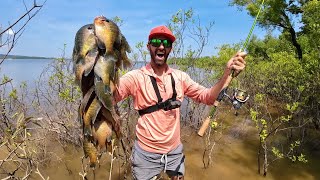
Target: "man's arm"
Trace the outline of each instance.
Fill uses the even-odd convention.
[[[185,95],[197,102],[200,102],[209,105],[213,105],[215,101],[222,89],[223,89],[229,85],[232,79],[232,70],[234,71],[233,76],[237,76],[245,67],[245,63],[244,58],[246,54],[246,53],[242,52],[238,52],[235,56],[230,59],[227,64],[223,75],[217,83],[210,88],[206,88],[193,81],[189,76],[185,74],[185,77],[183,77],[184,89]]]
[[[134,76],[135,78],[136,71],[131,71],[120,77],[119,82],[117,86],[116,90],[114,93],[114,98],[116,103],[124,99],[130,95],[134,95],[132,94],[137,91],[137,87],[136,82]]]

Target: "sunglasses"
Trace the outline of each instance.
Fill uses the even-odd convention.
[[[169,40],[163,39],[165,40],[157,39],[152,39],[149,41],[149,45],[150,44],[155,47],[160,47],[161,43],[162,43],[165,48],[171,48],[172,46],[172,42]]]

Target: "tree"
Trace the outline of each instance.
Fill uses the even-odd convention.
[[[299,59],[302,60],[303,57],[302,48],[298,40],[299,32],[300,20],[297,22],[294,21],[300,18],[303,13],[303,7],[309,0],[268,0],[264,1],[263,8],[258,20],[257,20],[259,25],[268,29],[273,29],[277,28],[281,30],[283,34],[288,33],[287,37],[290,41],[296,50]],[[258,0],[250,1],[252,0],[232,0],[230,5],[237,5],[235,6],[245,7],[251,17],[255,17],[259,9],[260,5],[262,1]],[[305,26],[303,23],[301,26]]]

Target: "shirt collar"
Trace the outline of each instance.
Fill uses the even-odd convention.
[[[141,68],[141,71],[147,75],[151,76],[155,76],[153,75],[155,74],[153,69],[150,63],[147,64],[147,65]],[[173,69],[171,68],[166,64],[167,66],[167,72],[166,70],[165,75],[170,74],[173,72]]]

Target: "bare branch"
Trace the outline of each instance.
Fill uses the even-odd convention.
[[[23,2],[27,12],[24,14],[19,18],[14,23],[10,25],[5,29],[1,32],[0,31],[0,36],[1,36],[6,32],[13,29],[13,27],[16,27],[20,21],[21,22],[27,15],[28,17],[27,21],[23,23],[21,27],[16,31],[13,32],[13,37],[10,38],[8,34],[8,37],[4,44],[0,44],[0,47],[7,45],[9,46],[8,50],[4,57],[0,60],[0,66],[4,60],[5,60],[16,44],[18,39],[20,38],[24,31],[25,26],[26,26],[33,17],[40,11],[47,0],[44,1],[42,5],[37,5],[36,0],[34,0],[34,4],[32,8],[28,10],[27,6],[26,5],[24,0]],[[33,14],[32,12],[36,9],[37,9]],[[11,42],[11,46],[10,44]],[[11,39],[13,40],[10,40]]]

